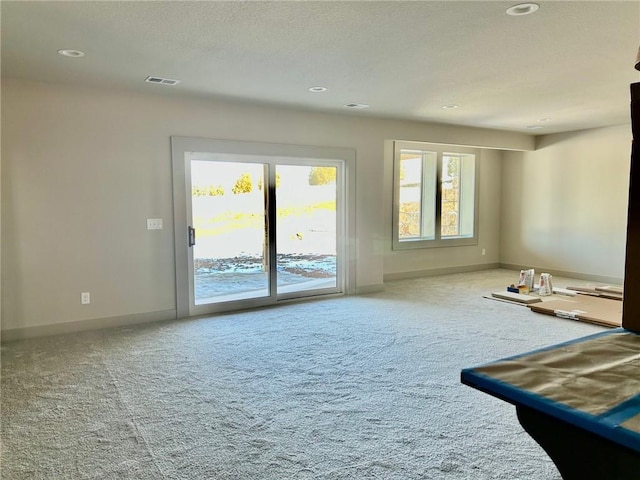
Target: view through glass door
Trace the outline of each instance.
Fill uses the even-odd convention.
[[[216,154],[192,152],[186,154],[190,195],[188,204],[189,266],[190,303],[192,314],[272,303],[280,299],[341,292],[343,287],[343,272],[340,237],[343,236],[342,163],[337,161]]]
[[[277,292],[281,295],[317,289],[334,288],[338,287],[338,257],[337,240],[339,232],[337,210],[337,184],[338,166],[329,166],[276,165],[276,199],[277,217],[276,221],[277,237]]]
[[[267,200],[264,186],[266,165],[258,163],[244,163],[198,160],[191,160],[191,203],[190,242],[192,248],[193,298],[195,305],[263,297],[269,297],[269,270],[267,216]]]

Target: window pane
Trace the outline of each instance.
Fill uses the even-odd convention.
[[[400,159],[399,182],[399,240],[419,239],[421,232],[421,225],[422,211],[421,207],[422,185],[422,152],[416,151],[402,150]]]
[[[422,179],[423,183],[422,196],[422,230],[421,239],[426,240],[431,240],[435,239],[436,227],[436,215],[437,173],[437,152],[424,152],[423,153],[423,172]]]
[[[460,155],[444,154],[442,158],[441,199],[441,237],[459,236],[460,232],[460,198],[461,160]]]
[[[442,175],[441,186],[442,190],[441,203],[441,238],[455,237],[462,238],[473,237],[474,231],[475,205],[475,155],[469,154],[456,154],[444,153],[442,159]]]
[[[434,152],[405,150],[401,150],[399,174],[399,188],[398,241],[430,240],[435,238],[435,211],[436,199],[437,154]]]
[[[460,155],[461,161],[460,194],[460,206],[459,237],[470,238],[474,236],[475,208],[476,210],[475,199],[476,176],[475,169],[475,155],[470,154]]]

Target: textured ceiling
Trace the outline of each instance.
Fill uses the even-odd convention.
[[[640,1],[539,1],[540,9],[532,15],[511,17],[504,10],[517,2],[467,1],[334,1],[254,2],[234,1],[154,2],[84,1],[56,2],[1,1],[2,77],[155,92],[172,96],[181,95],[242,99],[307,109],[449,123],[541,134],[628,123],[629,84],[640,80],[640,74],[632,68],[640,41]],[[149,75],[182,80],[174,87],[144,83]],[[57,49],[82,49],[87,55],[77,59],[58,56]],[[371,108],[354,111],[343,107],[349,103],[367,103]],[[329,88],[325,93],[310,93],[307,88],[319,85]],[[525,128],[533,124],[544,127],[538,131]],[[458,109],[442,109],[447,104],[458,104]]]

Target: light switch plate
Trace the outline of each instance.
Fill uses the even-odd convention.
[[[163,228],[163,222],[162,218],[156,218],[152,219],[147,219],[147,229],[150,230],[159,230]]]

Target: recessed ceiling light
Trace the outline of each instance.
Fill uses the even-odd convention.
[[[522,3],[513,6],[507,9],[506,13],[511,16],[516,16],[527,15],[535,12],[539,9],[539,5],[535,3]]]
[[[316,86],[309,88],[309,91],[314,93],[318,93],[327,91],[327,88],[322,86]]]
[[[365,104],[352,103],[350,104],[343,105],[346,107],[356,109],[362,109],[369,108],[369,105]]]
[[[539,125],[528,125],[530,126],[526,126],[526,129],[533,130],[542,129],[543,127]]]
[[[550,118],[542,118],[537,121],[541,122],[547,122],[551,120]]]
[[[443,105],[442,108],[445,109],[455,109],[459,108],[459,105],[455,104],[450,104],[446,105]]]
[[[85,56],[84,52],[78,50],[66,49],[61,49],[57,51],[57,53],[63,56],[76,58]]]

